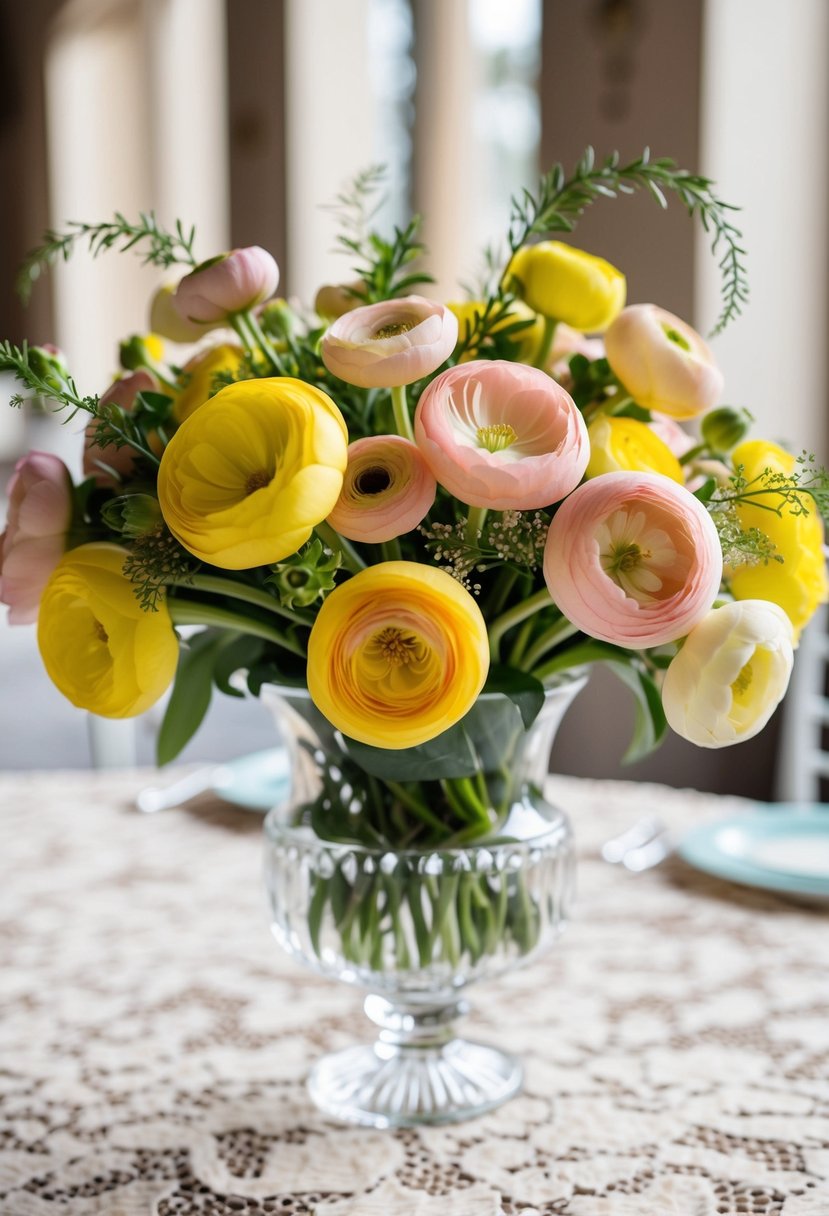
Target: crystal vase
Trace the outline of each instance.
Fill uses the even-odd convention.
[[[483,693],[462,722],[470,751],[453,777],[450,760],[438,758],[417,780],[387,781],[360,771],[346,742],[316,710],[305,689],[269,686],[262,690],[292,759],[289,797],[266,817],[266,880],[274,937],[289,953],[320,974],[366,989],[365,1012],[379,1030],[373,1044],[352,1046],[320,1059],[311,1072],[308,1088],[315,1103],[331,1116],[377,1128],[461,1121],[496,1107],[521,1090],[522,1068],[519,1060],[491,1046],[457,1037],[456,1022],[465,1012],[464,990],[474,981],[493,978],[523,964],[550,946],[564,928],[574,889],[573,841],[567,816],[542,797],[552,743],[564,713],[587,680],[571,676],[546,693],[543,706],[528,729],[515,702],[502,693]],[[407,794],[439,815],[462,810],[462,794],[491,816],[491,830],[466,841],[473,829],[462,829],[441,845],[392,848],[357,840],[357,826],[365,816],[366,791],[404,809]]]

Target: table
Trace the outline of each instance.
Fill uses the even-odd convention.
[[[676,828],[740,808],[739,801],[652,786],[553,779],[553,795],[572,812],[580,845],[580,897],[576,918],[555,951],[527,968],[470,994],[475,1011],[468,1029],[526,1058],[526,1094],[487,1117],[451,1128],[383,1133],[338,1126],[312,1109],[302,1084],[310,1061],[322,1052],[369,1036],[358,993],[305,972],[282,954],[269,936],[260,886],[259,817],[209,801],[145,818],[130,803],[150,774],[125,773],[0,776],[2,851],[2,1140],[0,1144],[0,1212],[14,1216],[206,1216],[218,1213],[318,1213],[322,1216],[497,1216],[514,1213],[577,1216],[707,1216],[735,1213],[829,1215],[829,926],[825,910],[704,877],[675,860],[636,877],[599,860],[598,844],[656,808]]]

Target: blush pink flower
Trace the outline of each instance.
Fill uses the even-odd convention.
[[[279,280],[279,269],[272,255],[258,245],[234,250],[202,263],[180,281],[172,298],[182,317],[189,321],[204,324],[223,320],[266,301],[275,293]]]
[[[435,371],[453,351],[458,339],[458,321],[449,308],[419,296],[413,295],[356,308],[339,317],[328,329],[322,339],[320,351],[323,362],[330,372],[350,384],[366,388],[392,388],[407,385]]]
[[[347,466],[339,499],[327,521],[345,538],[360,542],[379,543],[396,538],[414,529],[426,516],[434,501],[436,490],[435,479],[417,446],[407,439],[393,435],[381,435],[360,439],[349,445]]]
[[[449,368],[430,384],[420,398],[415,417],[415,439],[438,482],[465,504],[499,510],[526,510],[544,507],[565,497],[580,482],[590,457],[587,430],[581,415],[568,393],[544,372],[526,365],[496,360],[479,360]]]
[[[722,391],[724,380],[708,346],[696,331],[675,315],[651,303],[626,307],[611,325],[605,335],[606,356],[612,370],[636,402],[645,408],[680,419],[696,417],[715,405]]]
[[[135,459],[134,450],[128,446],[119,447],[113,444],[102,447],[95,445],[96,422],[92,422],[85,428],[85,445],[83,455],[83,471],[86,476],[93,476],[98,484],[105,487],[116,487],[133,472]],[[158,391],[159,386],[155,378],[146,370],[140,370],[116,380],[100,398],[99,405],[115,404],[127,412],[131,411],[140,392]]]
[[[7,490],[9,502],[6,528],[0,539],[0,601],[9,606],[9,624],[16,625],[36,622],[43,589],[66,549],[66,537],[72,518],[72,480],[66,465],[55,455],[32,451],[18,461]]]
[[[709,611],[718,593],[722,576],[722,555],[717,531],[705,507],[681,485],[656,473],[614,472],[602,475],[580,486],[557,510],[549,531],[544,558],[544,574],[550,594],[562,613],[584,633],[604,641],[636,649],[659,645],[685,636]]]

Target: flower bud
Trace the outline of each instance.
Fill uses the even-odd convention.
[[[258,319],[264,331],[270,336],[274,337],[278,343],[284,343],[286,339],[292,338],[294,333],[296,317],[286,300],[279,298],[264,304],[258,314]]]
[[[275,566],[273,574],[265,581],[277,589],[282,606],[288,608],[302,608],[310,606],[335,586],[335,575],[340,565],[342,555],[326,553],[320,540],[315,538],[301,550]]]
[[[150,308],[149,325],[152,332],[177,343],[190,343],[198,341],[205,333],[216,327],[216,323],[197,324],[183,317],[176,306],[174,299],[176,289],[175,285],[164,285],[158,289],[152,299]]]
[[[604,332],[625,305],[626,281],[622,273],[605,260],[557,241],[546,241],[519,249],[513,258],[509,268],[517,294],[535,311],[549,318],[561,321],[582,332]]]
[[[101,509],[101,515],[108,528],[128,538],[136,538],[155,532],[164,521],[158,501],[153,495],[144,494],[119,496],[106,502]]]
[[[134,335],[120,343],[119,350],[119,361],[122,368],[129,371],[136,371],[142,368],[153,370],[158,361],[163,358],[164,348],[162,340],[155,334]]]
[[[364,294],[365,286],[362,280],[355,280],[345,284],[324,284],[318,291],[314,301],[314,309],[318,316],[329,324],[343,315],[366,303]],[[359,291],[359,295],[352,294]]]
[[[701,421],[701,432],[703,440],[714,452],[726,453],[736,446],[747,435],[753,418],[747,410],[724,406],[710,412]]]
[[[233,250],[202,263],[182,279],[175,291],[174,302],[182,317],[190,321],[202,324],[227,320],[235,314],[252,308],[270,298],[276,290],[279,280],[279,270],[271,254],[257,246]]]
[[[28,352],[29,367],[52,388],[59,391],[67,384],[68,370],[63,354],[58,347],[51,344],[45,344],[41,346],[29,347]]]

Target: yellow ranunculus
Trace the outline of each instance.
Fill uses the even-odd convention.
[[[177,423],[182,423],[210,398],[214,380],[218,372],[236,373],[244,358],[244,351],[237,345],[223,343],[202,352],[189,361],[183,369],[189,378],[185,386],[175,399],[172,409],[173,415]]]
[[[590,443],[590,457],[585,476],[589,479],[609,472],[628,471],[659,473],[681,484],[685,481],[682,468],[678,460],[665,443],[645,424],[633,418],[600,415],[588,425],[588,435]]]
[[[613,321],[624,306],[626,295],[626,280],[622,273],[605,260],[557,241],[546,241],[520,248],[512,259],[509,269],[517,284],[517,292],[530,308],[546,317],[561,321],[582,332],[603,332]]]
[[[426,742],[454,725],[471,708],[485,681],[489,664],[486,622],[472,596],[449,574],[424,564],[394,561],[368,567],[333,591],[323,603],[308,643],[308,689],[315,704],[335,727],[359,742],[386,749],[402,749]]]
[[[510,306],[508,311],[489,331],[494,334],[517,322],[529,322],[525,327],[506,336],[515,346],[515,361],[532,364],[538,354],[543,337],[544,319],[517,298]],[[485,302],[478,300],[451,302],[447,305],[457,318],[459,325],[459,341],[463,342],[474,326],[477,318],[482,315],[486,307]],[[481,358],[481,346],[474,345],[464,352],[460,362],[467,362]]]
[[[339,496],[347,461],[348,430],[337,406],[324,392],[300,380],[284,377],[243,381],[227,386],[194,412],[176,432],[164,452],[158,474],[158,496],[164,518],[175,538],[200,560],[225,569],[243,569],[277,562],[296,552],[310,536],[313,528],[330,514]]]
[[[823,526],[816,506],[806,495],[802,497],[809,514],[794,514],[779,494],[767,493],[760,500],[762,507],[745,501],[736,506],[742,528],[757,528],[770,538],[783,562],[771,560],[766,564],[738,567],[730,575],[730,585],[736,599],[764,599],[778,604],[788,615],[798,636],[820,603],[826,601],[829,590],[823,546]],[[743,466],[743,475],[750,482],[759,477],[768,469],[773,473],[791,474],[795,466],[795,458],[778,445],[761,440],[752,440],[739,445],[731,454],[735,467]],[[755,490],[762,486],[762,481],[750,487]],[[779,506],[782,514],[774,513]]]
[[[159,699],[175,677],[179,647],[165,603],[161,601],[157,611],[143,611],[131,584],[121,571],[128,551],[111,543],[91,543],[69,550],[55,569],[43,593],[38,618],[38,644],[46,671],[59,690],[76,706],[104,717],[119,718],[141,714]]]

